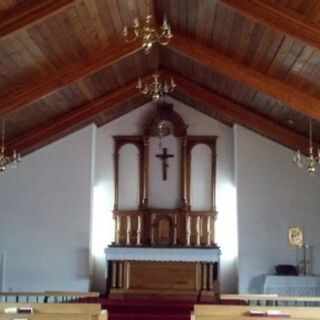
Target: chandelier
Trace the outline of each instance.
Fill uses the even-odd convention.
[[[137,17],[134,19],[132,27],[128,28],[126,25],[124,28],[122,34],[124,38],[125,42],[130,43],[140,39],[142,44],[142,47],[145,51],[145,53],[149,53],[153,43],[158,41],[162,45],[167,45],[172,37],[173,37],[170,26],[165,16],[164,17],[162,25],[159,29],[155,24],[152,15],[148,14],[145,19],[144,23],[142,25]]]
[[[154,80],[150,83],[144,83],[139,77],[136,87],[140,92],[142,94],[147,95],[151,97],[153,101],[157,102],[161,97],[168,93],[172,92],[176,86],[176,83],[175,83],[173,78],[171,76],[170,81],[168,84],[166,81],[162,82],[159,81],[159,75],[160,74],[156,73],[152,75]]]
[[[299,167],[302,168],[306,168],[310,176],[313,176],[316,170],[316,165],[320,163],[320,152],[319,148],[317,151],[317,155],[314,155],[312,136],[312,121],[310,118],[309,123],[309,154],[306,156],[302,156],[299,150],[298,150],[296,154],[293,158],[293,162]]]
[[[17,166],[17,164],[21,161],[20,154],[15,152],[17,151],[13,149],[13,153],[11,157],[5,155],[5,120],[3,120],[2,125],[1,145],[0,158],[0,173],[3,173],[6,169],[7,165]]]

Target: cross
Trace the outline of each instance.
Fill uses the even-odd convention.
[[[167,152],[167,148],[163,148],[163,153],[161,154],[156,154],[156,158],[157,156],[162,162],[162,170],[163,180],[167,180],[167,169],[169,166],[168,162],[167,164],[167,159],[175,156],[172,154],[168,154]]]

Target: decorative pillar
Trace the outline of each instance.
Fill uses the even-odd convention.
[[[129,214],[127,217],[127,232],[126,245],[130,245],[131,243],[130,239],[131,237],[131,217]]]
[[[116,245],[119,245],[120,243],[120,228],[121,220],[119,215],[117,215],[116,218],[116,237],[115,241]]]
[[[137,243],[136,243],[139,247],[141,244],[141,217],[139,214],[138,218],[137,229]]]
[[[117,263],[116,261],[112,261],[112,275],[111,284],[112,288],[116,288],[117,284]]]
[[[148,179],[149,159],[149,137],[144,137],[143,142],[143,175],[142,173],[143,178],[142,197],[142,206],[143,208],[147,208],[148,206]]]
[[[208,275],[209,281],[209,290],[213,290],[213,263],[209,263],[209,277]]]
[[[196,246],[200,246],[200,235],[201,237],[200,230],[200,224],[201,220],[200,216],[197,216],[196,223]]]
[[[188,183],[187,156],[187,138],[188,137],[184,136],[182,137],[181,138],[181,144],[182,150],[181,154],[182,158],[182,200],[182,206],[183,208],[187,208],[189,204],[188,201],[188,191],[187,193],[188,187]]]
[[[207,218],[207,246],[210,246],[211,244],[211,218],[209,215]]]
[[[117,282],[118,284],[118,288],[122,288],[123,286],[123,263],[124,262],[120,261],[118,263],[118,272],[117,276],[118,280]]]
[[[116,145],[115,155],[114,153],[115,176],[115,193],[114,206],[114,210],[118,210],[119,192],[119,156],[119,150],[117,146]]]
[[[186,218],[186,246],[190,246],[191,244],[190,245],[191,231],[191,218],[192,217],[188,216]]]
[[[177,215],[175,212],[174,218],[174,222],[173,237],[173,245],[176,245],[177,243]]]
[[[154,223],[155,213],[152,213],[151,216],[151,245],[154,245],[155,244],[154,239]]]
[[[207,284],[208,276],[207,263],[202,263],[202,288],[203,290],[207,290]]]

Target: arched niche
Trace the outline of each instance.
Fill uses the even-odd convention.
[[[139,156],[139,150],[135,144],[127,143],[122,146],[119,150],[119,178],[118,183],[119,201],[118,206],[119,210],[137,210],[139,207],[139,200],[140,196],[139,187],[140,183]]]
[[[179,208],[181,204],[181,155],[180,138],[169,134],[161,139],[161,145],[159,148],[159,138],[155,137],[150,137],[149,142],[149,166],[148,170],[149,184],[148,188],[149,202],[149,206],[152,208],[161,208],[166,209]],[[163,156],[164,150],[168,155],[169,157],[166,161],[168,167],[164,168],[164,164],[160,157]],[[163,178],[165,173],[165,179]]]
[[[199,211],[210,210],[212,205],[212,172],[212,152],[209,146],[201,143],[194,146],[191,150],[191,157],[190,180],[190,205],[193,210]]]
[[[187,149],[187,174],[188,178],[187,185],[187,201],[191,210],[202,211],[204,210],[215,211],[215,196],[216,164],[216,136],[188,136]]]

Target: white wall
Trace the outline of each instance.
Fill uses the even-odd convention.
[[[173,99],[166,100],[174,103],[174,108],[182,117],[188,126],[188,134],[193,135],[215,135],[219,136],[217,143],[217,202],[218,218],[216,224],[216,241],[221,248],[222,252],[221,262],[221,279],[223,292],[235,292],[237,285],[236,269],[235,264],[237,249],[235,191],[234,183],[233,160],[233,131],[232,129]],[[100,240],[97,243],[95,258],[95,277],[93,287],[98,290],[104,290],[104,259],[103,250],[106,243],[111,243],[114,239],[114,223],[112,219],[112,211],[114,200],[114,166],[114,161],[113,157],[114,151],[114,146],[112,136],[117,135],[140,135],[142,126],[145,120],[156,108],[151,103],[141,107],[118,119],[98,129],[97,134],[95,183],[95,187],[102,196],[100,201],[95,201],[101,205],[96,205],[96,210],[94,210],[94,224],[99,230],[99,226],[107,226],[107,228],[101,229],[101,237],[94,231],[93,231]],[[175,168],[171,160],[172,167],[169,168],[168,176],[171,174],[170,168]],[[172,149],[167,149],[170,154]],[[107,199],[103,202],[102,198]]]
[[[315,177],[310,177],[304,169],[300,169],[292,164],[293,151],[254,133],[240,126],[235,126],[235,159],[238,215],[239,251],[239,288],[241,293],[252,293],[261,292],[265,275],[274,273],[274,266],[278,264],[296,264],[296,254],[295,249],[289,246],[287,237],[288,227],[299,226],[304,229],[306,243],[313,245],[314,255],[313,272],[320,274],[320,247],[319,228],[320,186],[319,171]]]
[[[6,263],[4,277],[5,290],[21,291],[42,290],[88,290],[90,273],[89,266],[91,192],[92,188],[91,182],[92,172],[92,150],[95,126],[89,126],[83,129],[33,153],[23,158],[21,164],[16,168],[9,168],[0,178],[0,252],[6,252]]]

